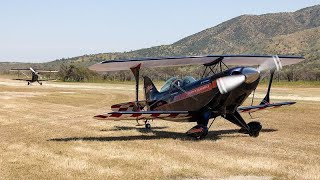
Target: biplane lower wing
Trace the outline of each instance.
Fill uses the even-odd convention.
[[[111,106],[111,110],[116,112],[117,111],[133,111],[133,109],[136,103],[135,101],[131,101],[133,102],[128,102],[116,104]],[[143,109],[146,105],[146,101],[138,101],[140,108],[141,109]]]
[[[16,78],[12,80],[16,80],[23,81],[32,82],[32,80],[19,78]],[[46,81],[48,80],[44,80],[40,79],[37,81]]]
[[[26,81],[29,81],[27,79],[17,78],[11,80],[15,80]]]
[[[140,111],[138,112],[125,109],[122,110],[124,111],[117,111],[98,115],[94,116],[95,119],[102,120],[131,120],[152,119],[159,119],[173,121],[179,121],[188,120],[192,118],[191,112],[187,111]],[[236,110],[241,113],[252,113],[261,110],[265,110],[294,104],[297,102],[281,102],[277,103],[265,104],[261,105],[240,107]],[[115,105],[113,105],[113,109],[116,110],[127,107],[131,108],[131,104],[133,104],[133,102],[129,102],[127,103],[122,103]]]
[[[173,121],[181,121],[190,119],[192,117],[190,113],[187,111],[142,111],[138,112],[132,111],[120,111],[116,112],[112,112],[104,114],[94,116],[95,119],[102,120],[131,120],[150,119],[159,119]]]
[[[238,112],[243,113],[250,113],[255,112],[260,110],[264,110],[273,108],[277,108],[283,106],[295,104],[297,102],[280,102],[278,103],[263,104],[261,105],[253,106],[239,107],[237,110]]]

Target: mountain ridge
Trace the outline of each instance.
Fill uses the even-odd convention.
[[[149,57],[177,56],[186,55],[220,54],[240,54],[249,52],[253,53],[266,54],[262,49],[254,51],[250,50],[250,47],[254,44],[258,42],[260,43],[262,39],[269,39],[281,35],[288,35],[300,31],[320,26],[320,5],[317,5],[308,7],[292,12],[271,13],[259,15],[242,15],[221,23],[216,26],[206,29],[192,35],[186,37],[169,45],[156,46],[123,53],[103,53],[78,57],[77,60],[81,59],[84,61],[89,60],[89,62],[97,62],[100,60],[126,58]],[[268,53],[274,54],[269,49]]]

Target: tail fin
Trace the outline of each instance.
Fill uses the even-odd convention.
[[[156,97],[155,97],[159,92],[155,86],[150,78],[146,76],[142,77],[144,78],[144,85],[145,97],[147,101],[150,101],[155,100]]]

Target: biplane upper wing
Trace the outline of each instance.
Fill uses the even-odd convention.
[[[60,71],[52,70],[36,70],[37,72],[42,73],[56,73]]]
[[[254,106],[239,107],[237,110],[238,112],[243,113],[250,113],[255,112],[260,110],[264,110],[273,108],[277,108],[282,106],[291,105],[295,104],[297,102],[281,102],[277,103],[263,104],[260,105]]]
[[[131,120],[150,119],[158,119],[175,121],[186,120],[192,118],[191,114],[187,111],[142,111],[138,112],[134,111],[120,111],[116,112],[112,112],[94,116],[95,119],[102,120]]]
[[[113,60],[109,60],[98,63],[93,65],[88,69],[100,72],[113,71],[128,70],[132,67],[134,67],[141,64],[141,68],[156,67],[181,66],[188,65],[196,65],[212,63],[222,61],[227,65],[233,65],[254,66],[259,65],[266,61],[274,61],[275,58],[279,58],[283,66],[298,63],[305,59],[301,56],[284,56],[262,55],[209,55],[205,56],[197,56],[175,57],[148,58],[135,59]]]
[[[32,69],[32,70],[29,68],[13,68],[9,70],[12,71],[32,71],[33,70],[40,73],[40,72],[43,73],[55,73],[59,71],[53,70],[46,70]]]

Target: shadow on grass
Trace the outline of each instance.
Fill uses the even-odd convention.
[[[126,130],[130,130],[135,129],[140,132],[143,133],[148,133],[149,135],[124,136],[119,136],[97,137],[75,137],[57,138],[49,139],[48,141],[68,142],[71,141],[124,141],[145,140],[169,139],[176,139],[184,141],[196,140],[195,139],[190,137],[186,136],[186,133],[174,132],[154,130],[155,129],[163,129],[167,127],[164,127],[152,128],[152,130],[146,130],[145,128],[141,128],[127,127],[126,126],[122,127],[116,126],[117,129]],[[232,129],[230,130],[226,130],[210,131],[206,137],[205,140],[210,140],[215,141],[222,138],[230,138],[245,137],[249,135],[238,133],[239,129]],[[276,129],[263,129],[262,128],[261,133],[267,133],[277,131]],[[240,134],[237,136],[226,136],[224,135],[229,135],[231,134]]]
[[[227,130],[223,130],[211,131],[209,133],[210,136],[210,134],[218,136],[229,134],[236,134],[236,133],[240,134],[244,136],[248,136],[245,134],[239,133],[239,129],[231,129]],[[277,129],[261,129],[260,133],[266,133],[278,131]]]
[[[126,131],[131,130],[136,130],[143,133],[151,132],[151,130],[148,130],[144,128],[144,126],[129,127],[127,126],[115,126],[114,128],[110,129],[103,129],[99,131],[119,131],[128,130]],[[169,127],[167,126],[163,126],[161,127],[152,127],[152,131],[153,130],[165,129]]]

